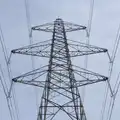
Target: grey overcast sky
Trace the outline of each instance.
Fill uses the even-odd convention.
[[[48,22],[54,21],[58,17],[62,18],[63,20],[83,25],[87,25],[89,16],[89,12],[90,0],[29,0],[31,23],[32,26],[42,24]],[[95,0],[91,33],[90,42],[91,44],[102,47],[108,49],[110,54],[112,53],[113,46],[117,32],[118,27],[120,23],[120,0]],[[3,31],[5,42],[7,49],[8,55],[12,49],[21,47],[29,44],[29,41],[26,16],[24,0],[0,0],[0,21],[1,27]],[[40,103],[40,97],[42,93],[42,89],[35,88],[35,87],[18,84],[15,84],[14,87],[15,89],[17,105],[19,109],[19,116],[20,120],[37,120],[37,110]],[[85,101],[84,104],[87,117],[88,120],[100,120],[102,105],[104,98],[105,87],[105,83],[100,83],[92,85],[86,87]],[[22,74],[31,70],[31,61],[30,57],[26,56],[18,55],[13,55],[11,61],[12,73],[14,77]],[[108,68],[109,62],[108,58],[106,54],[102,54],[98,55],[94,55],[89,57],[88,68],[93,71],[108,76]],[[0,85],[0,120],[11,120],[10,118],[6,101],[1,84]],[[112,87],[114,86],[117,76],[117,75],[120,70],[119,57],[120,59],[120,50],[118,50],[115,61],[111,82]],[[116,120],[120,118],[120,92],[118,92],[113,113],[112,120]],[[45,33],[38,33],[33,35],[33,42],[43,41],[49,39],[50,39],[50,35],[46,35]],[[1,46],[0,47],[0,63],[2,66],[5,76],[7,84],[9,85],[9,81],[6,73],[7,69],[5,65],[5,62]],[[74,35],[74,37],[70,34],[70,38],[74,40],[80,40],[85,43],[87,37],[83,37],[80,32],[79,32]],[[43,65],[48,61],[41,58],[35,58],[35,68],[38,68]],[[83,65],[80,61],[85,60],[80,57],[77,59],[73,59],[74,64]],[[69,34],[68,37],[69,39]]]

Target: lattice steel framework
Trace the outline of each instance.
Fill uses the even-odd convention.
[[[63,115],[65,120],[87,120],[85,113],[84,107],[83,106],[78,88],[78,87],[103,81],[106,81],[108,78],[104,76],[79,67],[72,64],[71,61],[71,57],[73,57],[87,55],[105,52],[107,52],[107,49],[101,48],[94,46],[70,40],[67,39],[66,32],[69,32],[79,30],[86,30],[86,27],[84,26],[74,24],[67,22],[65,22],[61,19],[59,18],[54,21],[54,23],[48,23],[43,25],[32,27],[32,30],[36,30],[40,31],[51,32],[53,33],[52,38],[53,39],[41,42],[31,45],[17,49],[12,50],[12,53],[16,53],[20,54],[36,56],[49,58],[49,64],[38,69],[29,72],[15,78],[13,78],[13,81],[25,84],[32,85],[44,88],[38,115],[37,120],[56,120],[61,119],[56,115],[65,113],[66,114],[66,118],[65,119],[65,115]],[[40,76],[41,77],[46,74],[46,79],[43,77],[46,80],[40,80]]]

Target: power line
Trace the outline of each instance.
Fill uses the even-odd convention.
[[[4,56],[6,65],[7,67],[8,76],[10,83],[11,85],[12,83],[11,81],[12,77],[12,72],[10,66],[10,64],[8,64],[8,55],[5,43],[3,32],[0,24],[0,33],[1,33],[0,37],[0,41],[1,43]],[[7,99],[9,104],[9,108],[11,104],[11,106],[12,112],[13,110],[13,105],[12,105],[14,103],[15,110],[17,118],[19,120],[19,119],[18,115],[19,117],[18,112],[18,108],[15,100],[16,98],[14,96],[15,95],[12,90],[12,94],[13,96],[11,99],[8,95],[9,94],[9,90],[7,93],[7,97],[9,99]],[[12,100],[11,100],[13,97],[13,102],[12,104]],[[5,80],[4,79],[4,81],[5,81]]]
[[[105,119],[104,118],[104,115],[106,107],[107,100],[109,91],[110,82],[112,74],[114,62],[118,48],[120,39],[120,24],[119,26],[116,37],[113,49],[112,54],[110,58],[109,72],[108,74],[109,78],[107,82],[109,83],[106,83],[106,87],[105,96],[105,100],[103,102],[103,107],[101,113],[101,120]],[[110,104],[112,104],[111,102],[113,101],[110,101]],[[110,106],[112,105],[108,105]],[[112,92],[112,89],[111,90]]]
[[[8,94],[8,89],[7,84],[5,80],[5,79],[2,68],[1,63],[0,66],[0,71],[2,76],[4,80],[4,82],[3,83],[5,87],[6,95]],[[2,79],[2,78],[1,77],[1,79]]]
[[[7,98],[7,93],[9,92],[6,92],[7,88],[4,84],[2,78],[3,76],[4,82],[5,80],[3,74],[3,72],[0,65],[0,70],[1,70],[2,77],[0,76],[0,80],[3,90],[4,93],[6,98],[7,104],[9,111],[11,119],[12,120],[14,120],[14,116],[12,112],[13,111],[10,106],[8,96]]]
[[[94,0],[90,0],[90,4],[89,17],[87,30],[87,35],[89,39],[90,36],[91,29],[93,16],[94,8]]]
[[[94,0],[90,0],[90,4],[89,17],[87,31],[86,29],[87,37],[86,43],[88,46],[90,42],[90,38],[91,28],[93,15],[94,5]],[[88,65],[88,57],[86,54],[85,59],[85,69],[87,69]],[[85,92],[85,85],[82,90],[83,94],[82,93],[83,100],[84,102]]]
[[[6,81],[4,75],[1,64],[0,65],[0,70],[2,77],[0,75],[0,79],[3,90],[6,97],[6,99],[9,111],[11,119],[12,120],[14,120],[14,117],[12,116],[14,116],[12,112],[14,110],[12,109],[11,108],[9,102],[8,95],[7,97],[8,93],[8,89]],[[4,39],[1,27],[1,24],[0,26],[0,30],[1,34],[0,37],[0,41],[4,55],[5,60],[7,63],[7,57],[6,54],[7,56],[7,51],[4,43]],[[3,77],[4,80],[2,80]]]
[[[32,45],[33,43],[32,35],[31,24],[30,15],[30,11],[28,10],[30,10],[29,6],[30,8],[28,0],[25,0],[25,7],[26,13],[27,25],[29,37],[29,44]],[[35,69],[35,65],[33,56],[31,56],[32,68],[33,71]],[[36,97],[36,106],[38,112],[38,105],[37,98],[37,94],[35,88],[34,89]]]
[[[107,116],[108,119],[106,120],[111,120],[112,115],[115,103],[116,98],[120,85],[120,79],[119,81],[120,76],[120,72],[119,72],[116,82],[115,87],[114,85],[114,90],[113,90],[115,94],[113,95],[115,96],[111,97],[111,99],[108,112],[108,118]]]
[[[2,86],[5,86],[3,88],[5,96],[7,97],[8,90],[5,80],[1,66],[1,63],[0,66],[0,70],[2,77],[0,75],[1,81]],[[3,83],[2,76],[4,80],[4,81]]]
[[[0,40],[2,48],[4,55],[4,57],[7,64],[8,55],[7,57],[7,50],[5,44],[3,33],[1,26],[0,24],[0,31],[1,35],[0,36]]]

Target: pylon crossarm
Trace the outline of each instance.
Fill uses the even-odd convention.
[[[81,68],[77,66],[72,65],[72,70],[75,76],[75,78],[72,78],[75,83],[74,86],[71,86],[74,88],[82,86],[91,84],[104,81],[108,80],[108,78],[97,73],[92,72],[85,69]],[[43,75],[47,74],[48,70],[48,65],[47,65],[45,66],[44,66],[40,68],[24,74],[15,78],[11,79],[15,82],[17,82],[30,85],[41,87],[44,87],[46,82],[48,82],[37,80],[40,79]],[[70,79],[69,78],[69,77],[67,73],[66,74],[66,70],[69,68],[67,67],[63,64],[57,64],[53,66],[53,68],[58,67],[60,68],[58,69],[59,68],[51,70],[52,72],[52,76],[49,78],[54,80],[58,83],[60,83],[64,85],[64,86],[60,86],[66,88],[70,88],[71,87],[69,81],[65,81],[65,79]],[[51,83],[54,89],[58,89],[61,87],[59,86],[57,86],[52,83]],[[56,76],[61,76],[60,78]],[[64,79],[60,79],[63,77]]]
[[[80,30],[86,30],[86,26],[75,24],[68,22],[64,21],[65,30],[66,32],[70,32]]]
[[[53,78],[52,79],[56,80],[62,83],[64,83],[65,87],[64,85],[64,88],[69,89],[71,87],[73,87],[74,88],[83,86],[96,83],[101,82],[108,80],[108,78],[104,76],[100,75],[97,74],[92,72],[90,73],[89,73],[85,71],[84,72],[82,71],[73,70],[74,76],[75,74],[76,79],[72,78],[73,79],[75,83],[74,86],[71,86],[69,82],[65,82],[64,80],[60,80],[55,78],[56,76]],[[54,74],[64,76],[64,78],[68,79],[69,77],[69,76],[63,73],[58,73],[57,71],[55,72],[54,73]],[[55,86],[52,88],[59,89],[59,86],[52,85]],[[80,79],[77,79],[78,78]]]
[[[14,53],[26,55],[38,56],[42,57],[47,56],[51,55],[50,54],[51,40],[47,40],[47,41],[40,42],[35,44],[30,45],[16,49],[14,49],[10,52]]]
[[[87,28],[85,26],[74,24],[69,22],[63,21],[62,22],[64,23],[65,31],[68,32],[76,31],[80,30],[84,30]],[[32,27],[32,30],[42,31],[47,32],[54,32],[53,28],[55,23],[56,22],[51,22],[53,23],[47,23],[45,24]],[[59,20],[59,19],[58,18],[58,20]]]
[[[78,87],[91,84],[100,82],[105,81],[109,80],[108,79],[108,77],[106,77],[97,73],[95,73],[91,71],[87,70],[83,68],[81,68],[77,66],[73,65],[72,68],[73,66],[73,70],[76,80],[76,86]]]
[[[41,57],[45,57],[49,58],[50,56],[50,50],[51,44],[51,40],[49,40],[47,41],[38,43],[31,45],[16,49],[15,49],[10,52],[14,53],[26,55],[36,56]],[[89,46],[86,44],[70,40],[68,40],[68,45],[70,50],[69,51],[70,56],[73,57],[87,55],[100,53],[105,52],[107,52],[107,49],[102,48],[90,45]],[[57,58],[61,58],[60,54],[61,55],[63,55],[62,58],[62,59],[65,58],[66,54],[64,51],[61,50],[65,48],[60,44],[56,44],[57,48],[58,46],[62,48],[58,51],[57,50],[55,51],[54,49],[54,57]],[[55,55],[58,54],[59,54],[59,56]]]
[[[80,78],[80,75],[83,81],[83,79],[86,80],[91,80],[89,81],[99,80],[104,81],[108,80],[108,77],[104,76],[99,74],[86,69],[80,67],[75,65],[71,65],[71,68],[70,68],[65,64],[55,64],[54,62],[54,67],[59,67],[59,69],[52,70],[52,72],[54,72],[57,76],[57,74],[61,76],[64,76],[65,78],[69,78],[68,74],[64,72],[67,71],[69,69],[70,70],[75,74],[75,79],[77,76],[76,75],[79,75]]]
[[[79,87],[92,84],[104,81],[107,81],[105,80],[87,80],[77,81],[76,79],[76,85],[72,87]]]
[[[20,80],[14,81],[14,80],[12,81],[20,83],[34,86],[44,88],[45,84],[45,81],[26,81]]]
[[[55,23],[46,23],[44,24],[35,26],[30,29],[35,30],[48,32],[52,32],[52,31],[54,24]]]
[[[86,55],[95,54],[105,52],[109,51],[107,49],[98,47],[96,46],[90,45],[76,41],[70,40],[66,40],[68,41],[68,45],[70,50],[69,52],[71,57],[81,56]]]
[[[12,81],[21,83],[25,84],[32,85],[40,87],[44,87],[45,83],[45,81],[38,81],[38,78],[42,77],[43,75],[47,74],[48,70],[48,66],[46,66],[48,65],[44,66],[40,68],[29,72],[24,74],[12,79]]]

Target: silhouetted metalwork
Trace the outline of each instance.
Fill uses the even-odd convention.
[[[70,58],[73,57],[87,55],[99,53],[103,52],[107,52],[107,49],[97,47],[90,45],[89,46],[83,43],[77,42],[70,40],[67,39],[66,32],[69,32],[79,30],[84,30],[87,28],[84,26],[78,25],[67,22],[65,22],[61,19],[59,18],[54,21],[54,23],[48,23],[43,25],[32,27],[32,30],[37,30],[41,31],[52,32],[53,33],[52,38],[53,39],[41,42],[31,45],[17,49],[12,50],[12,53],[16,53],[20,54],[37,56],[41,57],[45,57],[49,58],[49,64],[47,65],[32,71],[24,74],[13,79],[14,82],[17,82],[25,84],[32,85],[44,88],[43,94],[41,99],[41,103],[39,109],[38,117],[37,120],[47,120],[60,119],[56,117],[58,114],[62,114],[65,120],[67,117],[71,120],[87,120],[85,113],[84,107],[83,106],[78,88],[78,87],[103,81],[106,81],[108,78],[104,76],[79,67],[72,64]],[[66,118],[65,119],[65,114],[66,114]],[[45,78],[46,75],[46,80]]]
[[[53,40],[49,40],[47,41],[41,42],[31,45],[17,49],[13,50],[12,49],[12,53],[17,53],[21,54],[30,55],[42,57],[48,57],[49,59],[51,52],[52,51],[50,51],[52,43],[50,42]],[[69,53],[71,58],[72,57],[87,55],[94,54],[103,52],[107,52],[107,49],[101,48],[94,46],[90,45],[86,45],[86,44],[71,40],[67,40],[69,48],[70,48]],[[63,51],[61,51],[59,52],[65,56],[66,53]],[[58,44],[60,45],[58,46],[62,48],[63,46],[63,44]],[[59,51],[55,50],[54,49],[54,53],[56,53]],[[53,56],[56,57],[58,58],[58,56]]]
[[[81,25],[74,24],[69,22],[65,22],[64,20],[64,26],[65,32],[70,32],[79,30],[83,30],[87,28],[86,27]],[[40,31],[51,32],[53,33],[54,31],[53,26],[54,28],[55,23],[56,22],[52,23],[48,23],[41,25],[32,27],[32,30],[36,30]],[[61,21],[61,19],[57,19],[57,21]],[[61,37],[63,37],[62,35]]]

